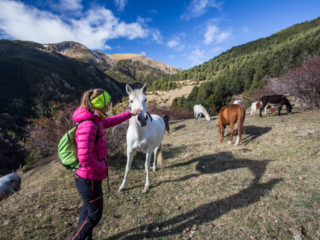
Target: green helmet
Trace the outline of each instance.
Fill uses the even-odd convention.
[[[92,100],[91,101],[92,106],[97,109],[101,109],[105,107],[111,100],[111,97],[107,91],[104,91],[104,92]]]

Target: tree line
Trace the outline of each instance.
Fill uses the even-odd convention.
[[[267,83],[268,79],[285,75],[291,69],[300,65],[311,56],[319,56],[320,52],[320,18],[311,21],[298,24],[274,34],[269,37],[256,40],[240,46],[234,47],[215,58],[203,64],[177,74],[162,78],[152,83],[151,89],[155,90],[159,89],[164,90],[168,90],[178,87],[181,80],[192,79],[202,82],[199,87],[195,87],[188,97],[182,97],[174,100],[173,107],[180,109],[189,109],[194,103],[201,103],[212,112],[215,112],[228,102],[232,95],[249,92],[256,89],[260,89]]]

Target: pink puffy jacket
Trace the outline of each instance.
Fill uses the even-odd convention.
[[[108,117],[103,119],[91,112],[80,106],[73,114],[73,121],[80,123],[77,128],[76,135],[76,141],[78,152],[78,158],[81,165],[76,171],[76,174],[83,178],[93,180],[102,180],[106,178],[107,174],[107,167],[108,165],[106,157],[107,149],[106,137],[104,134],[104,128],[107,128],[115,126],[128,119],[132,116],[130,112],[125,112],[118,115],[112,117]],[[95,123],[96,123],[98,127],[99,131],[98,139],[95,144],[97,129]],[[92,119],[96,122],[88,121],[80,122],[88,119]]]

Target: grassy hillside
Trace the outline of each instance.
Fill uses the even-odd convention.
[[[215,125],[217,121],[215,117],[209,123],[202,118],[199,124],[195,124],[193,119],[171,122],[171,132],[165,136],[163,147],[165,162],[165,168],[150,174],[152,187],[148,194],[140,194],[145,182],[144,161],[134,159],[133,168],[128,177],[127,190],[121,194],[117,192],[124,174],[124,167],[119,168],[111,167],[110,172],[111,193],[107,191],[107,183],[103,182],[104,196],[104,211],[102,219],[94,232],[93,239],[190,239],[279,239],[319,239],[320,209],[319,171],[320,111],[313,111],[300,113],[293,110],[294,114],[290,115],[273,116],[269,115],[263,118],[247,116],[245,123],[245,133],[242,146],[227,145],[227,137],[221,145],[218,141],[218,133]],[[22,189],[0,203],[0,225],[1,239],[19,240],[24,239],[68,239],[74,230],[81,205],[81,200],[76,190],[72,175],[66,172],[54,156],[51,161],[22,175]]]
[[[233,48],[223,53],[207,62],[188,70],[155,81],[152,86],[153,89],[169,89],[178,85],[172,83],[180,80],[193,79],[200,81],[204,80],[209,81],[200,86],[202,92],[198,94],[198,89],[195,89],[192,96],[187,99],[192,105],[196,102],[208,107],[214,106],[213,110],[219,109],[231,95],[239,94],[254,89],[262,87],[268,79],[268,78],[281,75],[291,68],[298,65],[310,55],[320,56],[320,18],[317,19],[292,26],[268,37],[256,40]],[[190,107],[186,102],[179,107]]]

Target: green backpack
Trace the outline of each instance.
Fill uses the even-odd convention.
[[[68,170],[72,172],[75,172],[80,166],[80,164],[77,155],[77,148],[75,139],[75,135],[77,128],[79,124],[85,121],[91,121],[95,123],[97,130],[95,142],[95,145],[98,139],[99,130],[97,125],[95,121],[91,119],[90,119],[79,122],[75,127],[74,127],[64,134],[59,143],[58,148],[58,155],[60,159],[63,166]]]

